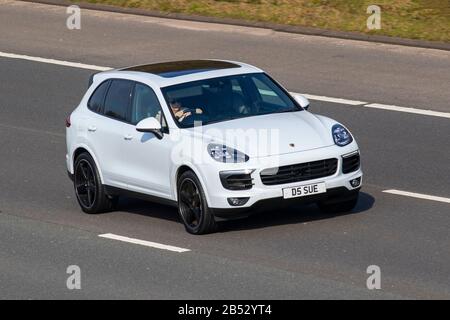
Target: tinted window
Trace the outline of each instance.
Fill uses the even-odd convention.
[[[113,80],[108,91],[105,101],[104,114],[107,116],[120,120],[124,121],[128,121],[128,112],[130,104],[131,97],[134,84],[132,81],[122,80]]]
[[[161,88],[174,119],[180,127],[185,128],[211,123],[267,114],[289,112],[295,112],[303,110],[281,87],[263,73],[254,73],[250,74],[242,74],[190,82]]]
[[[88,108],[94,112],[98,112],[102,111],[105,94],[108,88],[109,84],[109,80],[108,80],[99,85],[94,92],[89,100],[88,104]]]
[[[260,79],[256,78],[252,78],[253,81],[258,90],[259,96],[260,94],[261,99],[264,103],[271,104],[286,108],[292,105],[292,101],[284,99],[280,89],[276,87],[271,86],[271,82],[267,83],[267,81],[271,81],[267,78]]]
[[[161,108],[157,97],[153,90],[148,86],[137,83],[135,87],[131,119],[132,124],[136,124],[140,121],[146,118],[154,117],[160,121],[160,123],[163,116]]]

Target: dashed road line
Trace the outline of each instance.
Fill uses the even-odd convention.
[[[416,198],[419,199],[429,200],[434,201],[446,203],[450,203],[450,198],[441,197],[423,194],[398,190],[392,189],[388,190],[384,190],[383,192],[386,193],[403,196]]]
[[[164,250],[180,253],[188,252],[192,250],[184,248],[174,246],[157,243],[133,238],[126,237],[109,233],[105,234],[102,234],[98,237],[109,239],[125,242],[154,248]]]

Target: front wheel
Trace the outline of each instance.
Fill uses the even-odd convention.
[[[320,202],[317,204],[320,210],[325,213],[346,213],[351,211],[356,207],[358,200],[359,196],[359,192],[357,192],[349,198],[345,198],[345,200],[343,200],[339,201],[338,199],[334,199],[331,201],[324,201]]]
[[[217,230],[217,224],[212,213],[208,206],[206,198],[202,187],[196,175],[191,171],[187,171],[181,175],[178,181],[178,208],[181,219],[187,232],[195,235],[206,234],[214,232]]]

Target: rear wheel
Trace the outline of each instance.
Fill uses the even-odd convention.
[[[212,213],[208,206],[206,198],[202,187],[196,175],[191,171],[187,171],[181,175],[178,181],[178,208],[181,219],[187,232],[197,235],[211,233],[217,230],[217,224]]]
[[[91,156],[87,153],[82,153],[76,158],[74,168],[74,186],[77,199],[81,208],[85,213],[92,214],[110,211],[114,209],[118,199],[117,197],[112,197],[107,195],[103,186],[95,163]]]
[[[318,203],[318,206],[321,211],[325,213],[345,213],[349,212],[353,210],[357,204],[359,196],[359,192],[357,192],[349,198],[348,197],[343,200],[334,199],[330,201],[323,201]]]

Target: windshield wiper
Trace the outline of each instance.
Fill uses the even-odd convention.
[[[295,109],[283,110],[277,111],[273,111],[257,114],[258,115],[277,114],[275,113],[285,113],[301,111],[304,109],[293,108]]]

